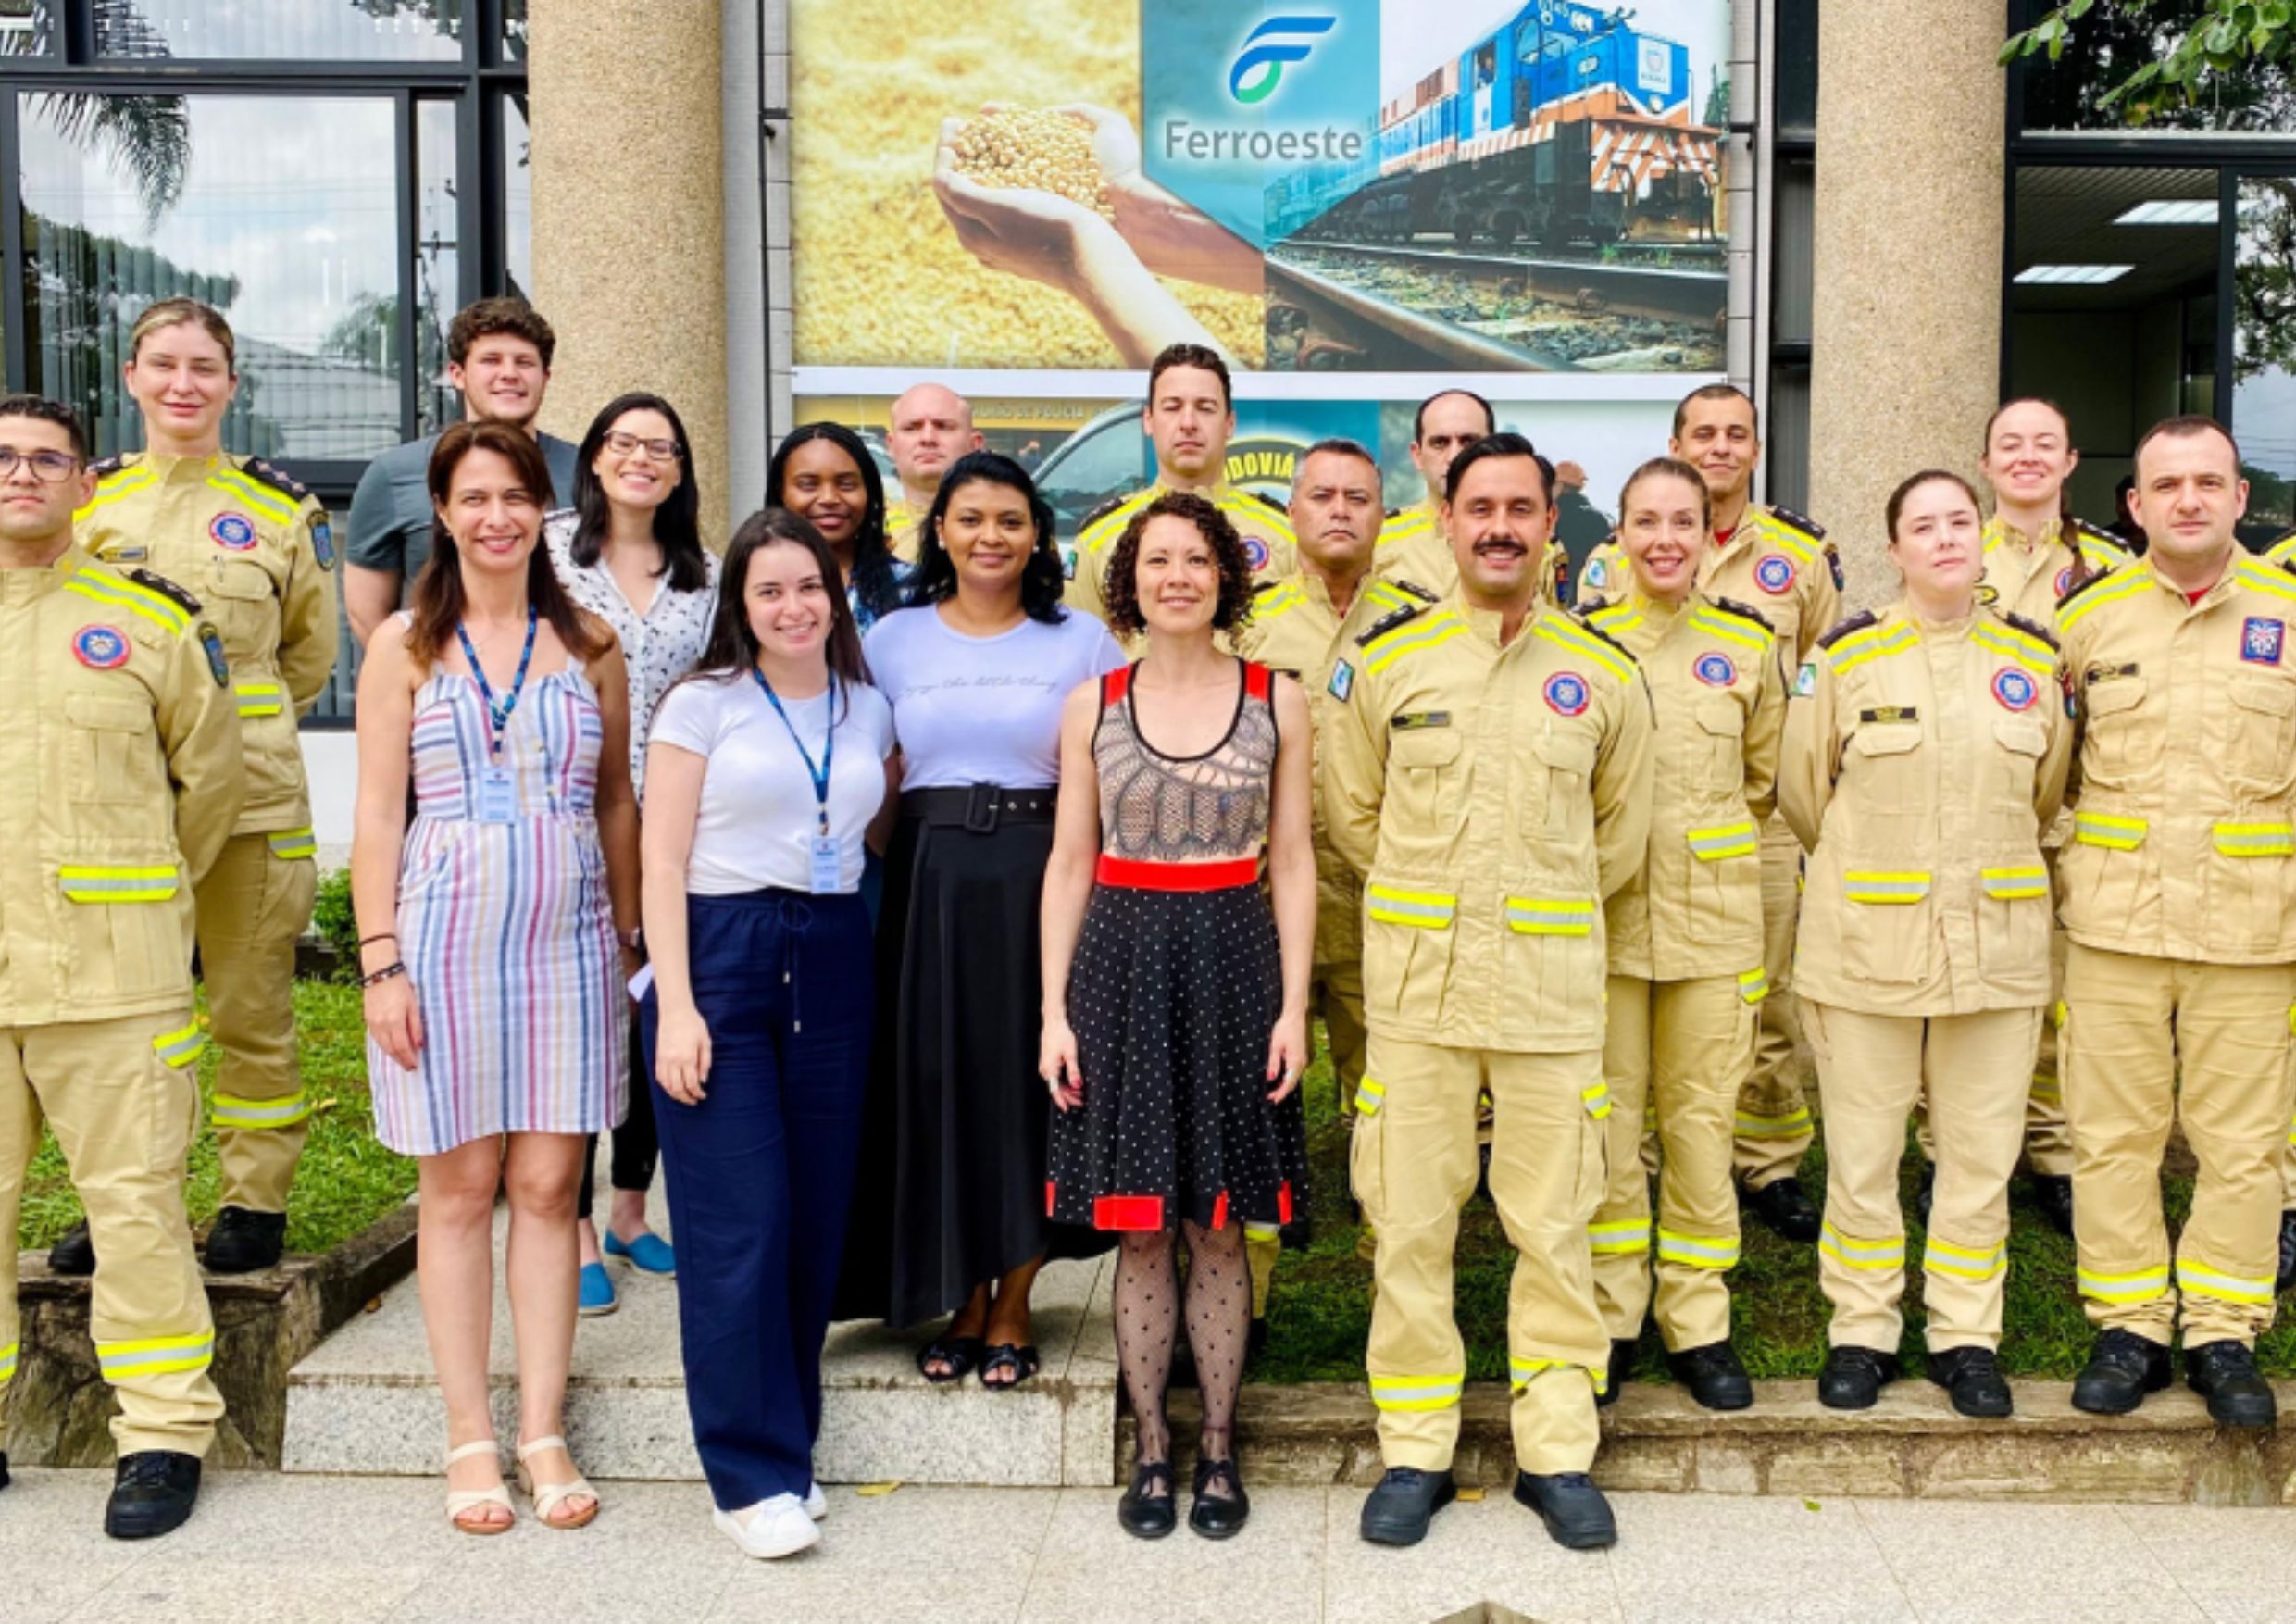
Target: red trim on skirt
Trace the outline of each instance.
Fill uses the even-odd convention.
[[[1255,884],[1260,871],[1257,856],[1214,862],[1175,863],[1137,860],[1104,854],[1098,858],[1094,877],[1099,885],[1166,892],[1209,892]]]

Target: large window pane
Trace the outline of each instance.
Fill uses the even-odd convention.
[[[431,434],[459,416],[459,398],[446,380],[446,331],[459,301],[459,258],[456,163],[456,106],[448,100],[425,100],[416,104],[418,224],[414,309],[418,381],[417,399],[418,433]]]
[[[2149,130],[2289,133],[2296,131],[2296,90],[2282,69],[2243,64],[2214,76],[2197,106],[2173,106],[2156,86],[2148,91],[2152,104],[2106,104],[2105,97],[2140,68],[2165,57],[2194,23],[2211,13],[2210,0],[2152,0],[2141,15],[2117,6],[2095,6],[2072,30],[2059,61],[2032,57],[2024,65],[2025,128],[2033,131],[2121,130],[2138,122]]]
[[[502,59],[506,63],[521,64],[527,61],[529,27],[527,0],[503,0],[503,36],[501,42]]]
[[[2234,382],[2232,424],[2240,443],[2251,490],[2246,531],[2265,543],[2296,525],[2296,176],[2247,177],[2238,183],[2239,217],[2234,275]]]
[[[0,0],[0,57],[52,56],[57,29],[53,5],[47,0]]]
[[[459,61],[466,0],[94,0],[97,56],[107,59],[205,58],[324,61]]]
[[[400,385],[371,334],[394,318],[397,297],[393,116],[389,99],[197,95],[123,96],[76,92],[25,94],[19,104],[28,286],[29,386],[76,404],[94,428],[102,453],[141,446],[141,424],[119,382],[126,337],[139,312],[159,298],[188,294],[221,307],[236,328],[242,385],[224,431],[230,449],[298,460],[366,458],[399,442]]]
[[[530,138],[527,117],[527,97],[522,92],[505,95],[500,100],[502,136],[505,254],[508,293],[530,298],[533,283],[531,269],[531,193],[530,161]]]

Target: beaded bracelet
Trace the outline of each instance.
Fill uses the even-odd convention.
[[[384,940],[390,940],[394,942],[398,940],[394,932],[381,932],[359,939],[356,945],[360,950],[371,943]]]
[[[358,983],[362,989],[369,988],[395,977],[404,976],[407,969],[403,961],[394,961],[373,972],[361,977]]]

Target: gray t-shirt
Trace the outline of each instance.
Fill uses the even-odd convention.
[[[411,598],[413,587],[431,552],[433,510],[427,486],[428,466],[438,437],[434,435],[387,451],[370,462],[356,489],[348,518],[343,556],[351,565],[400,575],[402,605]],[[555,490],[543,493],[545,509],[570,506],[575,493],[577,445],[544,433],[538,436]]]

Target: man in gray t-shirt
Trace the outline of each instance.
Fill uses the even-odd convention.
[[[426,475],[436,435],[387,451],[370,463],[355,491],[345,534],[344,603],[353,633],[360,643],[406,600],[430,554],[433,513]],[[498,297],[478,301],[458,313],[449,328],[449,380],[462,395],[467,419],[498,421],[532,432],[547,387],[555,338],[548,323],[523,300]],[[546,507],[570,505],[574,498],[577,446],[537,431],[555,489],[543,494]]]

